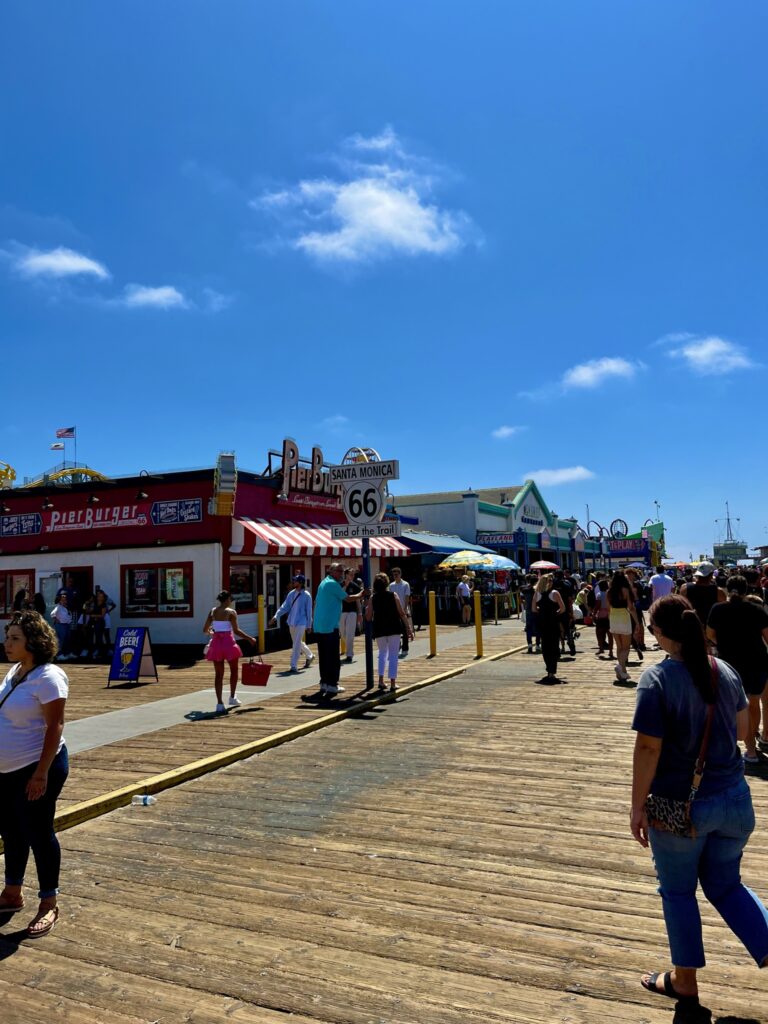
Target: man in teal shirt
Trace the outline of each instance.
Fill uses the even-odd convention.
[[[350,596],[340,584],[343,574],[343,567],[338,563],[334,563],[329,567],[326,577],[319,585],[315,600],[314,623],[313,629],[317,642],[321,695],[334,696],[345,690],[339,686],[340,664],[340,644],[339,623],[343,600],[361,600],[369,593],[365,590],[358,595]]]

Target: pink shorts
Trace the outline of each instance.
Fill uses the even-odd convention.
[[[229,630],[214,633],[210,642],[206,649],[205,658],[210,661],[232,661],[242,658],[242,652],[235,640],[233,632]]]

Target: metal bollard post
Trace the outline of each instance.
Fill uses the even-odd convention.
[[[264,598],[263,594],[259,594],[257,600],[257,619],[258,629],[257,633],[258,643],[258,652],[261,656],[265,651],[265,617]]]
[[[474,607],[477,654],[477,658],[483,658],[482,614],[481,594],[475,589],[474,596]]]
[[[498,625],[498,595],[496,592],[494,595],[494,611],[495,625]]]
[[[430,657],[435,657],[437,653],[436,611],[436,596],[435,591],[431,590],[428,593],[429,638],[430,642]]]

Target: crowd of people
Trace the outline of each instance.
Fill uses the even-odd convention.
[[[55,660],[59,662],[79,660],[84,661],[105,661],[112,655],[111,614],[117,604],[97,585],[92,593],[81,596],[69,577],[56,593],[54,606],[49,609],[42,593],[33,593],[23,588],[14,594],[13,612],[34,611],[51,622],[58,641],[58,652]]]
[[[309,632],[317,646],[317,656],[320,674],[318,697],[324,700],[345,692],[339,681],[341,664],[354,662],[355,638],[362,632],[364,622],[369,622],[378,653],[378,691],[396,692],[399,658],[409,653],[409,643],[414,635],[411,588],[398,567],[391,569],[391,579],[386,573],[377,573],[370,591],[352,569],[333,562],[319,586],[314,603],[301,573],[293,576],[291,589],[268,623],[272,626],[287,625],[291,638],[290,674],[297,674],[310,667],[315,657],[305,641]],[[257,641],[240,630],[231,594],[223,590],[218,596],[218,605],[209,612],[202,631],[210,638],[204,656],[214,663],[217,714],[227,710],[223,702],[223,683],[225,664],[229,664],[230,678],[229,707],[238,707],[240,702],[236,695],[239,661],[243,652],[235,640],[238,636],[256,645]]]

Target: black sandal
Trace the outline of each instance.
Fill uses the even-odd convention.
[[[649,974],[649,979],[647,982],[641,978],[641,986],[648,991],[661,996],[665,996],[679,1001],[688,1005],[698,1004],[699,1000],[698,995],[694,996],[687,996],[679,994],[675,989],[671,981],[671,972],[657,972]],[[657,982],[660,977],[663,978],[663,991],[657,987]]]

